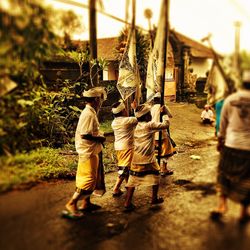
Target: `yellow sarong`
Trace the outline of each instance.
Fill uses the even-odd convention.
[[[133,156],[133,149],[129,149],[125,150],[117,150],[116,153],[117,153],[118,167],[130,167]]]
[[[76,176],[76,187],[80,189],[85,190],[93,191],[95,188],[97,180],[99,163],[99,156],[97,155],[93,155],[87,160],[83,161],[81,160],[81,156],[79,156],[78,166]]]
[[[173,147],[169,138],[165,138],[162,140],[161,149],[161,157],[169,157],[176,153],[176,149]],[[155,146],[157,147],[159,146],[159,142],[157,139],[155,142]],[[155,151],[156,155],[158,155],[158,150]]]

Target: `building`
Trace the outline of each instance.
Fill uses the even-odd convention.
[[[174,100],[179,97],[184,97],[187,95],[195,93],[197,89],[203,89],[200,85],[204,86],[207,73],[211,68],[213,59],[213,54],[212,50],[200,43],[194,40],[189,38],[178,32],[171,30],[169,36],[169,42],[167,52],[168,54],[167,61],[165,95],[169,100]],[[98,54],[98,58],[105,58],[109,63],[108,67],[103,72],[103,80],[118,80],[118,65],[116,48],[118,47],[118,37],[108,38],[98,39],[97,46]]]

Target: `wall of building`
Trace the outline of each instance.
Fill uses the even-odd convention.
[[[109,64],[105,70],[103,70],[103,80],[106,81],[111,81],[116,80],[118,79],[117,66],[114,62],[109,62]]]
[[[200,58],[192,58],[192,62],[189,68],[193,68],[193,74],[197,74],[197,77],[206,77],[206,72],[210,70],[212,65],[212,59]]]

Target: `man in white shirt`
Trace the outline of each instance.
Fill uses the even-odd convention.
[[[176,153],[176,148],[172,145],[169,133],[169,126],[167,129],[162,131],[161,138],[161,154],[160,156],[161,160],[160,169],[161,167],[160,173],[162,177],[173,174],[173,170],[169,169],[167,160]],[[152,121],[159,122],[160,122],[160,117],[162,113],[163,117],[163,120],[167,120],[170,125],[170,119],[168,118],[172,118],[172,116],[169,110],[165,104],[162,109],[160,105],[161,97],[160,92],[157,92],[154,97],[154,104],[151,109]],[[159,148],[159,132],[155,132],[155,143],[156,149]],[[158,157],[158,149],[156,152]]]
[[[124,179],[127,181],[129,176],[129,172],[133,155],[134,145],[134,130],[138,122],[135,117],[129,117],[125,108],[123,101],[119,101],[121,102],[115,103],[112,107],[112,112],[115,117],[111,125],[114,132],[115,141],[114,143],[114,147],[116,151],[118,163],[118,177],[115,185],[113,191],[113,197],[119,197],[123,193],[120,188],[121,185]]]
[[[250,203],[250,139],[249,141],[250,133],[250,70],[244,72],[242,82],[243,80],[242,88],[237,91],[226,98],[223,105],[221,114],[220,127],[218,138],[218,149],[220,152],[220,160],[218,168],[218,177],[217,177],[219,188],[219,200],[217,209],[211,212],[211,217],[218,219],[227,211],[227,198],[231,199],[241,205],[240,222],[246,222],[249,218],[248,210]]]
[[[126,211],[132,211],[134,208],[132,201],[133,194],[136,187],[141,185],[146,186],[152,186],[152,193],[151,204],[161,204],[164,200],[160,197],[158,197],[159,182],[160,178],[159,173],[160,168],[157,162],[155,155],[155,147],[154,140],[155,132],[166,129],[169,125],[168,121],[163,122],[163,123],[151,121],[151,106],[144,104],[145,105],[140,105],[136,108],[135,115],[138,121],[134,134],[134,153],[131,166],[130,173],[127,185],[127,194],[124,206]]]
[[[203,124],[212,124],[214,121],[214,116],[213,112],[208,104],[207,103],[204,107],[204,109],[201,114],[201,119]]]
[[[103,88],[97,87],[83,92],[83,96],[86,102],[86,105],[80,116],[77,127],[75,135],[75,142],[76,150],[79,156],[78,166],[76,176],[76,189],[72,197],[66,205],[66,210],[62,212],[64,216],[70,218],[81,218],[84,214],[77,208],[77,203],[80,198],[83,197],[83,202],[81,210],[85,211],[99,208],[100,206],[90,203],[90,196],[94,190],[96,186],[97,182],[99,162],[99,158],[98,154],[102,151],[102,144],[105,140],[104,136],[99,130],[99,124],[97,114],[105,97],[106,93]]]

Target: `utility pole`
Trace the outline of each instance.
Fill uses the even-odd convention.
[[[167,46],[169,38],[169,5],[170,0],[164,0],[164,14],[165,18],[164,29],[164,39],[163,43],[164,59],[162,66],[162,71],[161,69],[162,74],[161,83],[161,105],[162,107],[165,103],[164,99],[165,85],[165,75],[167,64]],[[159,140],[158,159],[158,164],[160,165],[161,156],[162,138],[162,131],[159,131]],[[162,120],[162,116],[164,115],[160,114],[160,122],[162,122],[163,118]]]
[[[97,38],[96,19],[96,0],[89,0],[89,33],[90,51],[90,60],[97,59]],[[98,76],[97,65],[91,65],[91,62],[89,66],[93,68],[90,71],[91,82],[94,86],[98,85]]]
[[[235,44],[234,61],[234,67],[237,74],[239,74],[240,66],[239,51],[240,53],[240,33],[241,23],[238,21],[237,21],[234,23],[235,27]]]

